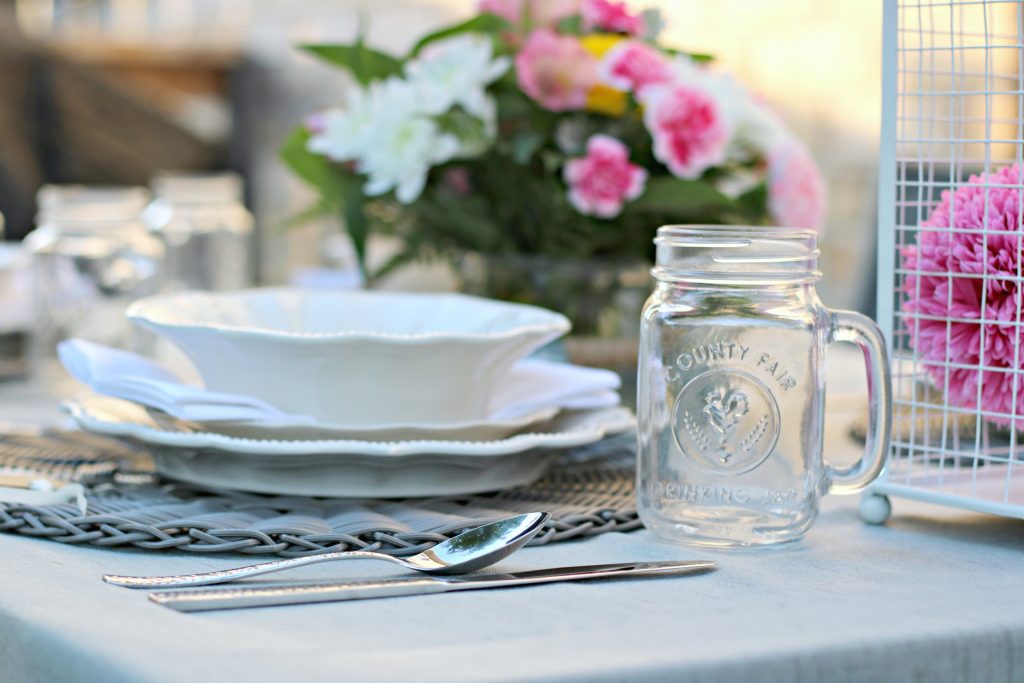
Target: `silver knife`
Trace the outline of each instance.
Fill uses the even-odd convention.
[[[503,574],[496,574],[471,577],[439,577],[397,580],[231,588],[168,591],[151,593],[149,599],[166,607],[185,612],[313,603],[428,594],[477,589],[510,587],[554,582],[661,574],[682,574],[709,571],[718,568],[712,561],[661,561],[622,563],[555,568]]]

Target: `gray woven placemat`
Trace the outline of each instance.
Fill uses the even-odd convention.
[[[0,530],[64,543],[100,546],[293,557],[337,550],[372,550],[397,555],[412,555],[464,530],[509,515],[542,509],[553,515],[545,529],[531,543],[536,545],[640,527],[634,500],[634,437],[625,435],[566,452],[543,478],[532,484],[491,494],[397,501],[324,499],[272,496],[205,490],[181,484],[159,482],[141,446],[81,432],[49,432],[35,435],[0,434],[0,472],[37,472],[54,479],[80,481],[88,486],[88,511],[83,515],[73,504],[42,506],[0,502]]]

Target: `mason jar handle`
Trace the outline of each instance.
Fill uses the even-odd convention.
[[[832,311],[832,324],[829,342],[851,342],[860,347],[864,355],[867,374],[868,412],[868,427],[864,454],[859,461],[846,468],[837,468],[826,463],[826,467],[830,493],[851,494],[863,489],[879,476],[884,467],[889,447],[892,414],[891,381],[886,347],[882,333],[873,320],[859,313],[848,311]]]

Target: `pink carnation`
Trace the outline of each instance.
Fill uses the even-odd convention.
[[[604,57],[598,67],[599,76],[604,83],[612,87],[639,95],[642,90],[650,85],[662,84],[672,80],[674,73],[670,63],[661,51],[643,42],[628,40],[623,40],[613,47]]]
[[[768,153],[768,208],[773,219],[778,225],[816,230],[820,230],[824,222],[826,207],[826,192],[824,180],[818,167],[803,145],[789,141],[777,147]]]
[[[730,131],[717,102],[707,91],[693,85],[680,83],[652,85],[645,88],[639,98],[644,105],[644,122],[653,139],[653,150],[657,159],[666,165],[673,174],[680,178],[691,179],[699,177],[707,168],[720,164],[725,160]]]
[[[548,29],[538,29],[530,34],[515,60],[518,83],[521,89],[543,107],[555,111],[561,111],[584,108],[589,90],[597,83],[597,61],[587,52],[576,38],[560,35]]]
[[[905,320],[911,343],[936,386],[944,390],[950,405],[1024,417],[1024,353],[1014,352],[1022,341],[1018,323],[1021,318],[1022,294],[1018,278],[1024,257],[1020,226],[1024,216],[1021,204],[1022,183],[1020,165],[1005,167],[989,175],[971,176],[967,184],[952,192],[942,191],[941,200],[921,226],[916,245],[902,249],[902,268],[913,272],[905,277],[902,288],[907,298],[901,310],[915,317]],[[1017,420],[1006,417],[992,420],[1018,429],[1024,426]],[[972,367],[950,367],[946,364],[966,365]],[[987,235],[976,231],[989,230]]]
[[[582,10],[583,28],[586,31],[598,30],[613,33],[623,33],[634,36],[642,35],[645,30],[644,20],[639,14],[631,13],[628,9],[625,2],[618,2],[614,0],[583,0]]]
[[[643,191],[647,175],[645,169],[629,162],[629,150],[622,142],[612,137],[598,134],[588,140],[585,157],[568,161],[564,169],[564,178],[570,188],[568,195],[570,201],[580,213],[605,218],[614,218],[621,212],[624,202],[637,198]]]
[[[478,4],[478,11],[494,14],[503,18],[517,27],[526,17],[535,25],[552,27],[562,20],[580,12],[580,0],[480,0]]]

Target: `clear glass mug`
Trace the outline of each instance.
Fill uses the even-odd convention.
[[[815,232],[782,228],[719,226],[666,226],[658,230],[655,287],[642,315],[638,387],[638,511],[646,527],[667,540],[719,546],[754,546],[799,540],[816,518],[820,496],[828,492],[846,494],[860,490],[878,477],[885,463],[891,422],[891,383],[884,339],[874,322],[859,313],[826,309],[815,292],[818,253]],[[868,376],[869,428],[865,455],[848,468],[835,468],[823,460],[824,366],[825,347],[833,341],[853,342],[863,349]]]

